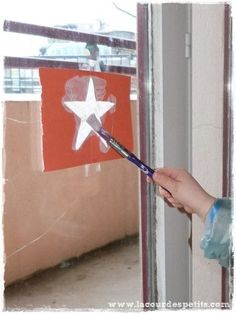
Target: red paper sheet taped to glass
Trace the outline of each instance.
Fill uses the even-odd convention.
[[[88,126],[86,122],[86,118],[95,111],[96,115],[100,120],[103,127],[109,131],[116,139],[131,151],[133,148],[133,140],[130,101],[130,77],[122,75],[99,72],[65,69],[41,68],[39,70],[42,89],[42,109],[43,151],[44,171],[51,171],[99,162],[123,158],[112,149],[107,147],[101,140]]]

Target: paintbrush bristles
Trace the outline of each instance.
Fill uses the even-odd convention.
[[[96,132],[100,130],[101,128],[101,124],[99,120],[97,118],[95,114],[93,114],[89,116],[86,121]]]

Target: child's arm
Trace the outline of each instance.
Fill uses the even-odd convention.
[[[155,171],[153,177],[153,181],[157,184],[167,189],[170,193],[160,187],[159,188],[160,195],[164,197],[175,207],[180,208],[184,208],[186,212],[191,213],[195,213],[199,216],[202,221],[204,221],[207,214],[212,205],[215,201],[215,198],[207,193],[200,185],[187,171],[180,169],[167,168],[163,168]]]
[[[231,214],[232,203],[231,199],[227,198],[222,198],[216,200],[207,215],[205,223],[205,230],[204,235],[201,241],[200,246],[204,252],[204,256],[210,259],[217,259],[223,267],[228,267],[230,261],[232,249],[232,239],[231,235],[232,219],[232,212]]]
[[[174,207],[180,208],[184,208],[185,211],[192,214],[196,213],[205,224],[205,231],[200,246],[204,251],[204,256],[211,259],[217,259],[222,266],[228,267],[232,249],[231,225],[232,221],[231,208],[231,199],[217,199],[207,193],[200,185],[187,171],[181,169],[163,168],[155,171],[153,177],[153,181],[157,184],[167,189],[170,193],[160,187],[159,188],[160,195],[167,199]]]

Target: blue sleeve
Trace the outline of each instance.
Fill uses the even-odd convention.
[[[220,198],[222,199],[217,199],[209,211],[206,218],[204,235],[200,242],[200,246],[204,252],[204,256],[210,259],[217,259],[223,267],[228,267],[230,262],[231,255],[232,249],[232,235],[231,231],[232,225],[232,200],[229,198]]]

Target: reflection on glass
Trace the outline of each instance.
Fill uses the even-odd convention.
[[[74,62],[76,69],[90,70],[109,72],[109,66],[136,67],[136,51],[132,49],[118,46],[114,47],[87,40],[79,42],[16,33],[5,31],[4,53],[6,57],[5,72],[5,88],[6,98],[15,93],[15,101],[5,102],[5,131],[4,138],[6,159],[4,173],[5,177],[4,232],[4,247],[6,256],[5,275],[5,306],[7,310],[66,309],[103,308],[112,309],[117,306],[114,302],[141,302],[141,279],[139,255],[139,171],[124,159],[112,160],[44,173],[42,172],[41,129],[41,111],[40,102],[20,101],[17,94],[41,94],[38,69],[30,61]],[[44,0],[40,4],[21,0],[20,9],[18,1],[8,1],[5,10],[5,19],[15,21],[53,27],[100,36],[118,37],[134,41],[136,24],[135,11],[135,1],[130,1],[126,4],[120,1],[88,1],[84,2],[68,0],[66,4],[60,2],[56,5]],[[131,106],[134,152],[138,154],[138,113],[136,102],[132,101]],[[17,67],[12,63],[20,61],[22,65]]]

